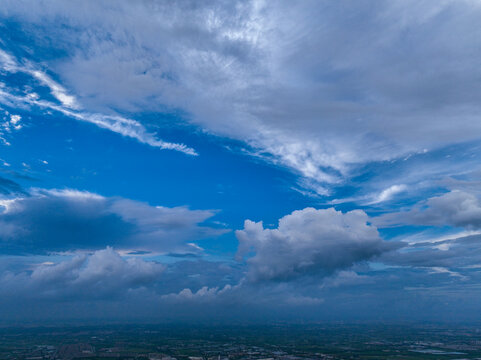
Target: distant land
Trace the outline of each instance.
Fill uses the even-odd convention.
[[[260,359],[267,360],[338,359],[481,359],[481,327],[428,325],[346,325],[296,325],[279,324],[267,326],[244,325],[232,326],[168,325],[120,325],[102,326],[1,328],[0,333],[0,359],[48,360],[59,359],[69,360],[78,359],[138,359],[161,360],[223,360]]]

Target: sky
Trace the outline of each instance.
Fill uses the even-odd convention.
[[[479,321],[481,288],[481,4],[478,0],[307,1],[120,1],[3,0],[0,9],[0,316],[2,324],[59,321],[200,321],[204,322],[415,321]]]

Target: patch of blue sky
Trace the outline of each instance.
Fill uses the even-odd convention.
[[[209,140],[209,135],[171,126],[165,129],[159,129],[160,136],[174,140],[179,139],[193,146],[201,155],[197,157],[191,157],[179,152],[160,150],[86,123],[76,121],[58,113],[47,114],[43,112],[17,111],[21,116],[26,126],[12,138],[13,147],[3,147],[3,159],[12,165],[8,169],[28,174],[41,180],[33,184],[23,179],[23,185],[50,188],[72,188],[94,192],[107,196],[121,196],[164,206],[176,206],[187,205],[194,208],[224,209],[218,214],[219,221],[226,222],[231,226],[240,226],[244,219],[245,210],[256,204],[251,215],[253,219],[276,219],[298,207],[306,204],[305,198],[284,186],[284,179],[292,177],[290,173],[251,159],[227,149],[230,141],[221,139]]]

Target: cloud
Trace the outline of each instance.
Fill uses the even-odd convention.
[[[348,270],[340,271],[333,276],[324,279],[323,284],[322,282],[321,288],[325,289],[334,288],[345,286],[349,287],[363,285],[373,283],[374,280],[373,277],[366,275],[360,275],[354,271]]]
[[[4,178],[0,176],[0,194],[2,195],[17,194],[25,194],[25,192],[23,188],[17,183],[9,179]],[[2,201],[0,198],[0,202]]]
[[[88,108],[118,109],[130,112],[149,110],[181,109],[190,121],[213,133],[241,140],[253,148],[253,154],[291,169],[307,180],[301,184],[323,194],[327,193],[326,185],[342,182],[356,166],[367,162],[388,160],[449,144],[478,139],[481,128],[478,118],[481,90],[479,82],[480,35],[478,25],[481,15],[479,3],[467,1],[445,1],[433,3],[413,1],[367,2],[306,2],[294,5],[290,3],[249,1],[229,2],[214,1],[199,5],[185,0],[167,5],[159,3],[118,1],[114,4],[102,1],[90,1],[82,4],[53,1],[49,5],[18,1],[4,1],[3,17],[20,22],[23,32],[41,39],[45,30],[53,39],[57,50],[67,54],[48,65]],[[5,67],[12,66],[7,57]]]
[[[332,208],[317,210],[313,208],[307,208],[293,212],[280,219],[278,227],[274,229],[264,229],[262,222],[255,223],[249,220],[245,220],[244,229],[236,231],[236,235],[239,241],[238,257],[248,256],[247,263],[249,268],[247,276],[252,281],[267,280],[289,280],[309,274],[314,275],[328,275],[338,270],[350,268],[353,264],[371,259],[385,252],[398,248],[400,244],[383,241],[380,237],[376,228],[368,224],[369,218],[363,211],[359,210],[343,213]]]
[[[21,123],[21,116],[8,113],[9,112],[5,111],[5,115],[0,123],[0,139],[4,144],[8,146],[12,144],[6,139],[6,135],[19,130],[23,127]]]
[[[373,222],[380,226],[384,227],[405,225],[409,224],[414,225],[448,226],[461,227],[469,229],[477,229],[481,228],[481,204],[478,198],[473,194],[464,191],[454,190],[439,196],[432,197],[423,202],[419,203],[414,207],[407,211],[386,214],[373,219]]]
[[[479,84],[474,80],[479,72],[478,62],[480,37],[476,36],[481,15],[481,7],[474,2],[443,1],[435,4],[406,1],[373,4],[365,1],[350,3],[308,2],[294,6],[285,3],[252,1],[227,3],[215,1],[200,5],[185,1],[174,4],[116,2],[115,7],[107,2],[89,2],[81,7],[74,3],[53,2],[48,6],[12,1],[4,4],[4,14],[21,22],[25,31],[39,31],[37,23],[46,26],[50,35],[59,39],[58,46],[69,55],[51,65],[65,83],[69,85],[87,106],[116,108],[125,110],[179,108],[188,112],[190,120],[212,132],[244,141],[256,149],[256,154],[295,171],[309,180],[306,184],[325,192],[322,184],[339,182],[355,163],[390,159],[427,148],[479,138]],[[350,8],[348,13],[339,9]]]
[[[176,207],[172,208],[151,206],[145,203],[122,198],[107,198],[96,194],[74,190],[56,190],[34,189],[31,194],[2,201],[0,205],[3,210],[0,214],[0,244],[3,253],[40,253],[70,251],[81,249],[98,249],[107,246],[114,246],[118,249],[162,252],[199,253],[199,248],[192,241],[224,233],[226,229],[218,229],[200,225],[214,215],[215,211],[203,210],[191,210],[186,207]]]
[[[314,306],[322,304],[325,300],[321,298],[317,298],[306,296],[292,296],[286,300],[287,303],[296,306]]]
[[[97,250],[91,254],[77,255],[71,259],[55,264],[41,264],[30,273],[23,272],[18,274],[13,274],[5,271],[0,278],[3,289],[2,293],[11,295],[16,292],[22,293],[24,297],[49,298],[59,301],[63,298],[88,299],[117,296],[124,294],[130,290],[149,286],[159,281],[159,277],[164,270],[164,266],[155,262],[151,262],[136,258],[122,258],[113,248],[108,247],[102,250]]]
[[[404,191],[406,191],[407,187],[406,185],[402,184],[398,185],[393,185],[382,191],[375,199],[371,204],[379,203],[382,202],[387,201],[392,199],[392,197]]]
[[[220,289],[217,287],[210,288],[206,286],[201,287],[200,289],[195,292],[188,288],[184,289],[178,293],[173,293],[162,296],[162,299],[167,301],[174,302],[209,302],[217,299],[217,297],[228,291],[232,289],[232,285],[226,285],[224,288]]]
[[[77,255],[56,265],[47,262],[32,264],[32,259],[27,261],[31,270],[12,271],[8,269],[0,274],[0,312],[4,321],[23,318],[32,320],[87,319],[92,316],[97,319],[122,320],[126,319],[151,321],[155,320],[223,322],[242,321],[278,321],[283,318],[290,321],[309,320],[343,320],[370,319],[397,320],[407,317],[416,320],[428,318],[432,319],[447,316],[446,309],[454,315],[469,317],[470,312],[479,310],[479,260],[476,268],[456,268],[444,265],[393,265],[375,269],[368,264],[357,264],[352,271],[341,270],[325,278],[316,277],[312,279],[302,278],[289,282],[274,281],[261,283],[234,281],[227,284],[221,280],[231,270],[221,270],[226,264],[205,261],[181,262],[163,265],[142,260],[138,257],[122,257],[110,247],[89,254]],[[214,278],[206,281],[202,268],[212,273]],[[391,254],[393,259],[403,259],[399,251]],[[463,299],[462,305],[470,309],[461,309],[458,302]],[[2,260],[0,267],[7,264]]]
[[[46,100],[39,99],[39,95],[31,92],[24,96],[15,93],[14,89],[9,89],[4,86],[0,89],[0,102],[14,107],[29,108],[36,106],[44,110],[57,111],[70,118],[91,123],[100,127],[137,140],[142,143],[162,149],[173,150],[182,152],[188,155],[198,155],[194,149],[183,144],[167,142],[156,138],[156,136],[148,131],[142,124],[135,120],[130,119],[117,115],[107,115],[100,113],[94,113],[86,111],[82,111],[75,96],[68,94],[67,90],[44,72],[40,71],[30,64],[24,65],[20,64],[10,55],[0,49],[0,61],[2,61],[2,69],[10,73],[21,72],[27,74],[39,81],[42,85],[47,86],[52,94],[61,104],[56,104]],[[12,129],[19,130],[22,126],[18,123],[21,118],[14,114],[15,117],[11,117],[10,122],[5,122],[3,126],[8,131]]]
[[[434,241],[428,241],[411,244],[400,251],[393,253],[387,253],[382,255],[379,259],[379,261],[389,265],[414,267],[419,268],[433,268],[460,269],[474,266],[479,264],[481,257],[481,237],[478,233],[477,235],[460,236],[444,240]]]
[[[25,70],[38,80],[44,85],[48,87],[53,95],[64,107],[78,110],[79,106],[75,97],[67,93],[66,89],[56,82],[43,72],[38,70],[30,70],[27,68],[21,68],[17,69],[25,71]]]
[[[422,196],[431,197],[433,184],[457,189],[467,179],[465,191],[456,190],[418,203],[410,210],[369,218],[363,211],[340,212],[333,209],[303,209],[282,217],[275,228],[247,220],[236,234],[239,241],[238,261],[206,262],[195,240],[224,233],[210,221],[216,211],[161,207],[118,197],[106,197],[88,192],[37,189],[28,194],[16,183],[0,178],[0,247],[2,268],[28,266],[16,275],[2,270],[0,292],[10,291],[9,301],[16,304],[15,290],[50,299],[82,299],[85,310],[91,303],[115,315],[169,312],[169,304],[184,304],[168,315],[191,317],[231,312],[230,301],[241,307],[238,318],[286,305],[294,307],[294,319],[306,305],[317,306],[333,317],[379,315],[388,307],[392,313],[424,316],[423,310],[445,316],[443,311],[433,311],[433,294],[439,291],[438,310],[463,298],[479,311],[480,207],[478,182],[481,90],[480,77],[481,39],[480,32],[481,6],[473,1],[422,2],[411,0],[380,2],[313,1],[300,3],[251,1],[174,2],[88,1],[79,2],[4,0],[0,12],[2,34],[0,56],[0,102],[18,109],[20,115],[6,114],[1,124],[4,134],[11,135],[28,121],[28,110],[84,121],[155,147],[196,155],[195,149],[179,143],[165,142],[149,131],[156,126],[155,114],[178,113],[167,121],[187,121],[208,133],[239,140],[245,145],[245,153],[297,173],[296,190],[309,196],[332,195],[366,206],[376,203],[376,211],[391,211],[399,197],[409,206]],[[400,225],[428,225],[441,232],[448,226],[467,229],[455,236],[411,242],[400,249],[400,242],[383,240],[376,229]],[[123,304],[130,312],[89,300],[144,291],[139,297]],[[166,266],[140,260],[160,253],[173,262]],[[84,253],[56,265],[58,254]],[[200,311],[194,304],[214,304],[212,313]],[[33,301],[19,312],[37,311]],[[15,254],[36,254],[16,261]],[[426,296],[405,294],[415,288]],[[396,228],[385,232],[402,239]],[[312,307],[303,316],[312,320]],[[15,313],[0,305],[2,313]],[[220,257],[229,256],[224,248]]]
[[[19,63],[14,57],[0,48],[0,58],[1,70],[11,73],[21,72],[30,75],[43,85],[49,88],[51,93],[61,104],[67,108],[76,109],[80,107],[77,103],[76,98],[68,93],[66,89],[44,72],[37,69],[32,64],[27,61],[23,64]],[[29,97],[34,100],[39,96],[37,94]]]

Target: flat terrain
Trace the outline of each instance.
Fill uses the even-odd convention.
[[[44,327],[0,328],[0,359],[123,359],[179,360],[222,359],[280,359],[284,360],[311,359],[481,359],[481,328],[473,327],[353,325],[305,325],[301,326],[287,325],[263,326],[207,326],[128,325],[130,326],[82,327]]]

